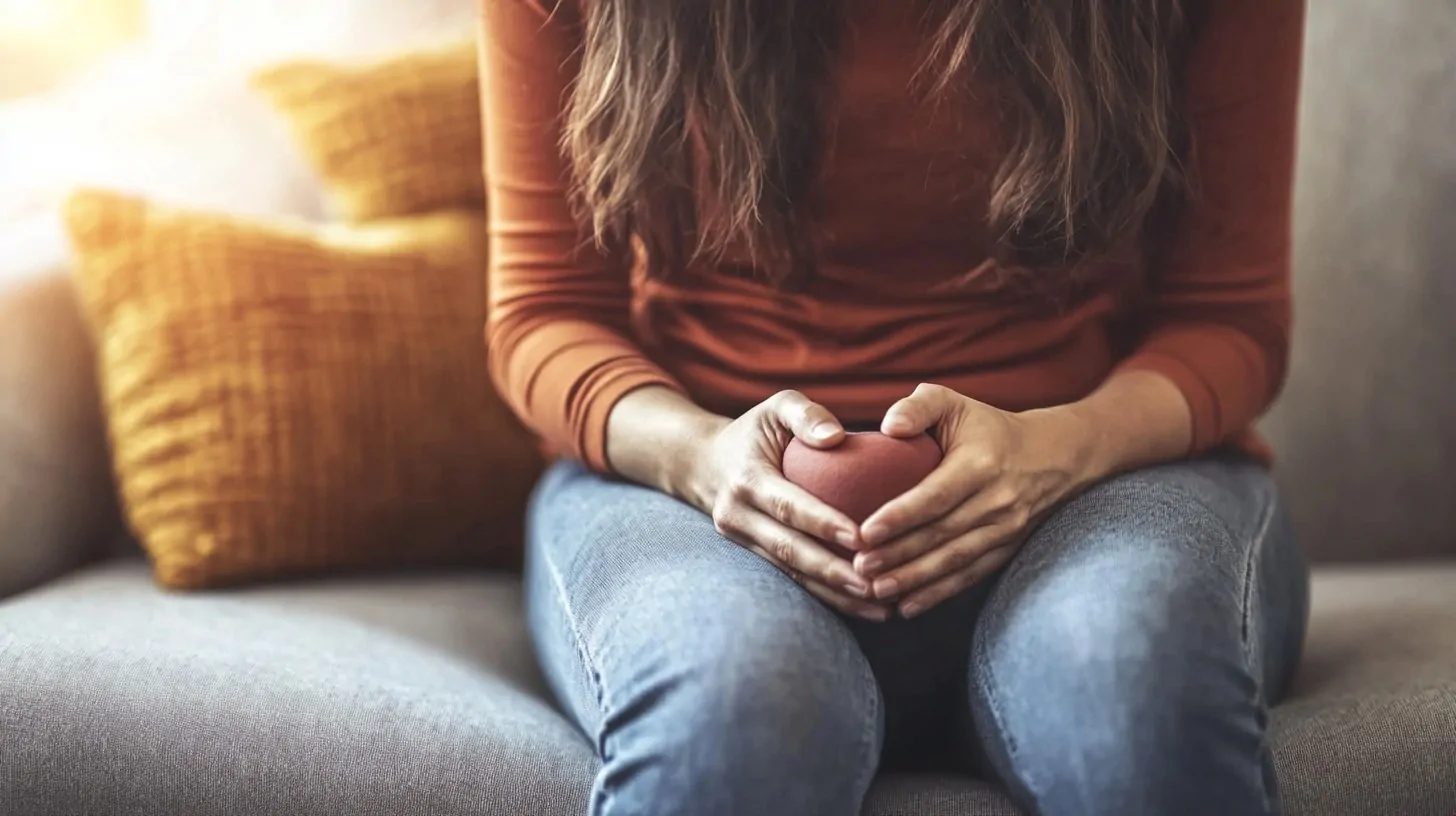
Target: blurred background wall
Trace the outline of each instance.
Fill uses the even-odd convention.
[[[1452,550],[1456,514],[1456,292],[1456,0],[1309,0],[1295,222],[1295,331],[1291,377],[1282,400],[1264,426],[1274,438],[1290,502],[1309,548],[1329,559],[1413,556]]]
[[[59,84],[111,50],[143,35],[144,0],[0,0],[0,99],[11,99],[47,90]]]
[[[472,31],[476,0],[0,0],[0,102],[55,89],[127,46],[145,41],[149,56],[182,71],[194,73],[249,69],[272,60],[299,55],[377,54],[419,43],[435,42]]]
[[[474,35],[477,0],[0,0],[0,284],[67,265],[67,248],[56,217],[62,199],[75,186],[98,186],[144,195],[170,203],[242,213],[316,218],[325,215],[316,180],[301,161],[276,115],[250,88],[248,78],[261,67],[296,58],[345,59],[377,57],[414,48],[466,40]]]

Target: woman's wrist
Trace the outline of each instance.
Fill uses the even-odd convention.
[[[607,458],[613,470],[623,477],[656,489],[700,507],[711,493],[712,487],[705,484],[706,469],[701,467],[706,446],[729,420],[700,408],[680,392],[662,386],[649,386],[629,392],[616,403],[609,416],[607,435]]]
[[[712,504],[719,489],[719,473],[711,464],[710,449],[719,432],[731,423],[731,419],[701,410],[697,415],[685,417],[683,431],[669,455],[670,463],[667,481],[660,489],[706,512],[711,512]]]
[[[1078,403],[1028,411],[1018,415],[1023,423],[1028,443],[1037,448],[1036,456],[1044,461],[1051,460],[1052,469],[1065,475],[1070,489],[1074,492],[1109,476],[1109,452],[1101,431],[1093,418],[1086,413]]]
[[[1192,436],[1191,413],[1186,400],[1170,380],[1154,372],[1130,371],[1114,374],[1098,390],[1082,400],[1062,406],[1025,412],[1022,416],[1055,442],[1059,457],[1082,487],[1125,471],[1187,456]]]

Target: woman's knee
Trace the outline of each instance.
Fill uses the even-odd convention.
[[[700,584],[666,575],[641,586],[642,600],[624,612],[597,649],[602,711],[598,740],[606,763],[602,791],[630,803],[652,798],[654,810],[624,808],[624,812],[822,813],[853,812],[867,789],[877,765],[882,731],[879,693],[868,665],[841,622],[806,595],[801,602],[785,603],[779,588],[756,591],[751,583],[711,592]],[[703,797],[727,797],[712,805]]]
[[[991,662],[1048,661],[1078,669],[1077,676],[1112,679],[1125,688],[1173,682],[1178,676],[1200,673],[1208,662],[1245,662],[1249,632],[1250,568],[1261,545],[1252,530],[1244,530],[1216,506],[1222,499],[1218,490],[1196,484],[1200,474],[1174,470],[1174,476],[1135,474],[1098,487],[1082,500],[1074,501],[1034,535],[992,592],[978,625],[977,648]]]
[[[1240,597],[1191,551],[1172,541],[1129,536],[1034,576],[1006,576],[1021,585],[999,588],[983,614],[973,650],[973,705],[981,740],[1006,776],[1045,812],[1198,812],[1260,813],[1267,801],[1263,708],[1243,636]],[[1068,801],[1081,802],[1081,807],[1058,808]],[[1209,785],[1224,789],[1209,796]]]
[[[853,744],[855,740],[869,737],[878,715],[878,694],[871,670],[842,621],[790,582],[775,580],[712,588],[681,575],[666,574],[638,583],[637,601],[626,608],[597,646],[600,673],[619,683],[612,691],[618,699],[646,695],[682,706],[682,720],[721,736],[725,728],[764,751],[774,751],[784,742]]]
[[[719,537],[705,516],[665,497],[570,471],[557,471],[537,494],[527,571],[529,604],[537,642],[547,673],[585,731],[596,739],[605,764],[598,780],[598,813],[847,813],[856,810],[877,764],[882,729],[878,688],[865,658],[842,620],[765,561]]]

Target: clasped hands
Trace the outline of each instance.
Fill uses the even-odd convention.
[[[794,391],[781,392],[735,420],[725,422],[709,443],[696,503],[711,514],[718,532],[772,562],[822,601],[848,614],[882,622],[894,614],[913,618],[996,572],[1015,555],[1035,521],[1085,484],[1085,456],[1091,431],[1073,410],[1050,409],[1019,413],[1000,410],[941,386],[922,385],[888,410],[879,429],[886,435],[905,438],[929,432],[944,451],[941,464],[917,486],[881,507],[859,525],[783,477],[782,455],[792,438],[821,450],[838,445],[846,435],[841,423],[826,409]],[[848,559],[823,542],[854,552]]]

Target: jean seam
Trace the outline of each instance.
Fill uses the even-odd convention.
[[[981,637],[973,636],[972,645],[972,659],[975,664],[975,676],[982,681],[986,708],[995,730],[995,743],[1003,745],[1006,753],[1007,777],[1001,781],[1009,788],[1020,788],[1024,798],[1034,806],[1036,797],[1029,780],[1020,780],[1016,778],[1019,750],[1014,737],[1005,725],[1000,694]]]
[[[1262,506],[1259,521],[1249,539],[1249,545],[1244,553],[1245,561],[1243,568],[1240,615],[1241,619],[1241,642],[1246,669],[1253,677],[1250,629],[1253,601],[1252,596],[1256,582],[1255,571],[1259,558],[1263,551],[1268,532],[1275,514],[1275,502],[1270,488],[1261,489]]]
[[[1250,630],[1253,611],[1253,595],[1257,580],[1255,573],[1260,558],[1264,550],[1269,530],[1276,512],[1276,501],[1272,487],[1265,486],[1261,491],[1262,507],[1259,521],[1249,539],[1249,545],[1245,552],[1241,606],[1241,649],[1243,657],[1243,668],[1256,687],[1254,704],[1262,711],[1266,709],[1267,699],[1261,674],[1254,671]],[[1261,770],[1257,778],[1266,813],[1276,813],[1274,796],[1264,772],[1264,754],[1269,751],[1267,717],[1263,717],[1259,755],[1254,758]]]
[[[876,736],[881,728],[882,705],[878,683],[867,661],[862,668],[861,687],[865,692],[869,713],[862,729],[862,750],[864,758],[861,778],[857,780],[861,803],[866,796],[878,771],[878,751]]]
[[[557,597],[556,607],[571,634],[573,646],[585,669],[594,694],[598,710],[598,721],[594,738],[598,755],[605,765],[607,760],[606,731],[605,727],[609,718],[611,707],[605,684],[601,679],[599,663],[581,632],[580,625],[571,607],[564,579],[554,559],[546,557],[541,559],[549,575],[552,587]],[[608,793],[604,788],[598,788],[592,807],[592,813],[600,812],[600,806]]]

